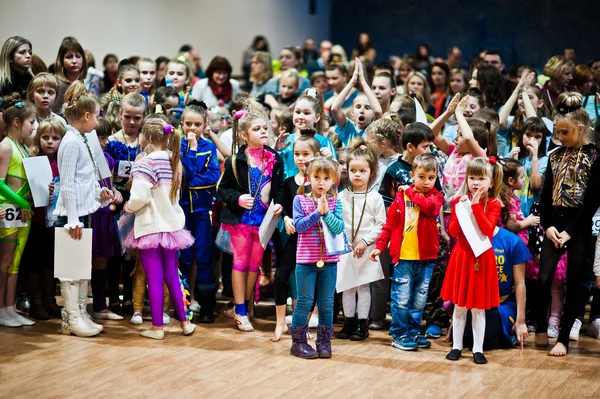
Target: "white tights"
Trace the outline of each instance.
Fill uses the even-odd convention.
[[[358,314],[358,319],[367,319],[369,315],[371,302],[370,284],[365,284],[360,286],[349,289],[343,292],[342,302],[344,314],[347,317],[354,317],[357,312]],[[358,299],[355,298],[358,293]]]
[[[485,310],[481,309],[471,309],[472,317],[473,343],[472,353],[483,353],[483,344],[485,333],[486,318],[485,317]],[[453,336],[453,349],[463,350],[463,339],[465,327],[466,327],[467,309],[464,307],[455,306],[452,320]]]

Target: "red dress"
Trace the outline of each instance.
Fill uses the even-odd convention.
[[[496,260],[492,247],[476,258],[466,238],[461,229],[455,213],[455,205],[461,198],[457,198],[452,201],[452,212],[449,227],[449,233],[451,237],[458,237],[458,240],[452,251],[440,295],[442,299],[450,301],[456,305],[470,309],[488,309],[499,306],[499,292]],[[501,204],[497,199],[488,199],[486,205],[482,202],[472,205],[472,210],[480,230],[492,241],[493,233],[500,216]],[[475,270],[475,263],[479,263],[479,271]]]

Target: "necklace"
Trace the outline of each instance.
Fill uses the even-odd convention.
[[[256,198],[260,189],[262,182],[264,174],[264,164],[265,160],[264,155],[264,147],[263,149],[261,160],[260,175],[260,178],[254,194],[252,197],[254,198],[254,203],[256,200]],[[250,168],[248,168],[248,179],[249,191],[251,195],[252,193],[251,187],[250,172]]]
[[[354,245],[354,243],[362,222],[366,206],[367,200],[368,186],[365,192],[364,201],[361,212],[358,224],[355,231],[354,221],[355,199],[354,193],[352,193],[352,229],[351,240],[352,238],[351,244]]]
[[[321,268],[324,266],[323,255],[323,245],[324,235],[321,226],[321,220],[319,219],[317,223],[319,234],[320,259],[316,264],[317,268]],[[314,209],[315,210],[319,209],[317,204],[318,200],[315,200],[311,193],[311,197],[308,197],[313,201]]]

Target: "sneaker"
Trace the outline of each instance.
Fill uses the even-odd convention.
[[[579,339],[580,330],[582,326],[582,322],[578,319],[575,319],[574,323],[569,335],[569,340],[574,341],[578,341]]]
[[[549,338],[557,338],[559,334],[558,327],[554,325],[549,325],[547,330],[547,334]]]
[[[587,331],[587,334],[592,337],[598,339],[600,339],[600,318],[596,318],[593,322],[589,324]]]
[[[200,307],[199,303],[195,300],[193,300],[189,306],[189,308],[192,312],[197,313],[201,312],[200,311]]]
[[[293,316],[294,315],[287,315],[285,318],[285,322],[287,325],[291,325],[292,324]]]
[[[253,331],[254,329],[252,325],[249,320],[248,316],[243,316],[236,314],[234,314],[234,319],[239,330],[247,332]]]
[[[170,322],[171,320],[169,315],[165,313],[163,313],[163,325],[167,325],[171,323]]]
[[[137,325],[141,325],[143,322],[142,313],[138,312],[135,312],[131,318],[130,321],[131,324]]]
[[[440,327],[432,324],[427,329],[425,335],[426,338],[440,338],[442,332]]]
[[[422,335],[416,335],[414,338],[415,342],[416,342],[418,347],[421,348],[430,348],[431,346],[431,342],[428,340]]]
[[[316,328],[319,324],[319,317],[313,314],[310,318],[308,324],[309,328]]]
[[[528,333],[535,333],[536,331],[536,327],[533,325],[528,325],[527,328]]]
[[[391,343],[392,347],[400,349],[406,351],[414,351],[418,350],[418,346],[414,339],[414,338],[406,336],[405,336],[398,339],[393,339]]]

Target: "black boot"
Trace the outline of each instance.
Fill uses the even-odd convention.
[[[196,284],[196,291],[200,308],[199,318],[198,321],[204,324],[210,324],[215,322],[215,317],[214,310],[216,303],[216,294],[217,286],[208,284]]]
[[[350,340],[355,341],[362,341],[366,339],[369,335],[368,323],[368,319],[358,319],[357,325],[357,329],[352,334],[351,333]]]
[[[28,280],[27,287],[29,292],[30,300],[29,316],[36,320],[47,320],[50,318],[47,312],[44,307],[42,299],[41,276],[39,272],[30,271],[28,276]]]
[[[339,339],[350,339],[351,335],[356,331],[357,325],[357,318],[355,317],[346,317],[345,320],[343,328],[338,332],[337,337]]]
[[[52,270],[44,270],[42,273],[41,289],[42,293],[42,300],[46,311],[50,317],[57,318],[62,318],[61,312],[62,308],[56,304],[56,284]]]

